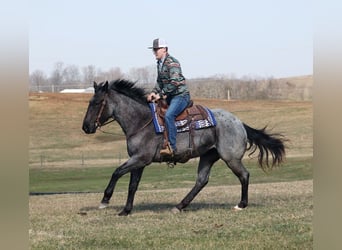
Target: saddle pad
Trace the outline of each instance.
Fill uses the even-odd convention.
[[[216,122],[215,118],[210,109],[203,107],[207,113],[208,114],[208,118],[203,120],[194,121],[194,127],[196,130],[211,127],[216,126]],[[156,110],[156,105],[153,103],[149,103],[150,108],[152,113],[153,121],[156,133],[163,133],[164,129],[164,126],[159,123]],[[175,124],[177,128],[177,132],[185,132],[190,130],[190,122],[188,125],[188,120],[184,119],[186,120],[175,121]]]

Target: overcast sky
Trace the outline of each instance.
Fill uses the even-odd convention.
[[[181,63],[185,77],[190,78],[220,75],[275,77],[284,77],[313,74],[313,23],[312,4],[310,0],[297,1],[293,0],[283,1],[261,0],[257,1],[205,0],[175,0],[169,1],[135,0],[116,1],[104,0],[95,1],[85,0],[61,0],[57,1],[31,0],[29,7],[30,28],[29,33],[29,61],[30,73],[39,68],[49,75],[55,63],[60,61],[67,65],[85,66],[93,65],[104,70],[119,66],[124,73],[134,67],[143,67],[156,63],[151,51],[146,47],[151,46],[153,38],[162,37],[168,41],[170,54],[177,58]]]

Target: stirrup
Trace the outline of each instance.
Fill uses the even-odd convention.
[[[165,155],[173,156],[173,151],[169,143],[168,143],[165,149],[161,149],[160,151],[160,155],[164,156]]]

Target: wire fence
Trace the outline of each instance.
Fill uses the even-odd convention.
[[[42,168],[40,169],[57,168],[77,168],[100,167],[117,167],[121,165],[128,160],[128,156],[126,152],[119,152],[115,153],[112,157],[100,158],[91,158],[87,157],[85,153],[81,152],[80,154],[66,160],[53,160],[53,156],[48,153],[42,153],[38,155],[40,156],[35,156],[35,159],[30,159],[29,168],[33,169]],[[197,163],[199,158],[194,158],[189,161]],[[163,164],[165,163],[160,163]]]
[[[69,156],[67,160],[62,160],[54,159],[54,155],[45,152],[35,156],[36,157],[31,157],[29,164],[29,168],[53,168],[58,167],[62,168],[64,167],[66,168],[73,167],[71,168],[89,167],[116,165],[120,165],[124,163],[128,158],[127,153],[123,152],[119,152],[115,154],[111,157],[99,158],[90,157],[86,156],[86,154],[82,152],[78,155],[74,155],[71,159]]]

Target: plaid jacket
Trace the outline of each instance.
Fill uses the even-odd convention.
[[[157,68],[158,72],[157,83],[152,91],[156,93],[161,93],[170,97],[177,95],[180,95],[189,93],[185,80],[184,76],[183,76],[180,64],[178,60],[168,54],[167,55],[159,72],[158,65]]]

